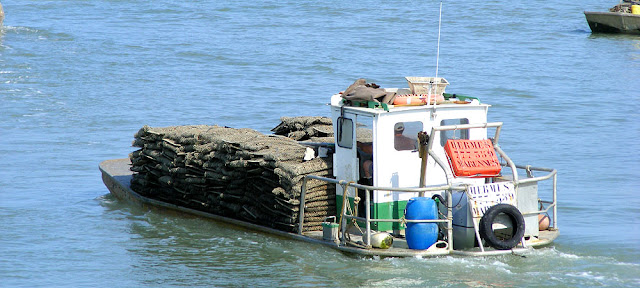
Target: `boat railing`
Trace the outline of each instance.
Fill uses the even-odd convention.
[[[433,150],[433,142],[436,137],[430,137],[426,145],[428,155],[434,159],[438,165],[445,173],[447,183],[442,185],[435,185],[416,188],[380,187],[360,184],[355,182],[312,175],[306,175],[303,180],[300,198],[298,233],[303,234],[304,222],[305,195],[308,178],[335,184],[341,185],[343,193],[348,194],[348,187],[365,190],[365,217],[347,214],[344,208],[348,205],[348,201],[343,201],[340,224],[341,228],[341,243],[345,244],[346,225],[342,222],[349,219],[364,222],[366,227],[363,241],[366,247],[371,247],[371,222],[387,222],[408,223],[413,222],[436,223],[447,223],[447,242],[449,251],[453,249],[452,206],[452,191],[465,191],[470,184],[453,184],[454,177],[449,167]],[[396,219],[379,219],[371,218],[371,205],[370,192],[378,190],[406,193],[419,193],[421,197],[426,192],[440,192],[445,191],[446,195],[447,219],[418,220]],[[516,165],[500,147],[498,143],[502,122],[495,122],[491,123],[451,125],[433,127],[430,135],[434,135],[437,131],[482,128],[496,128],[494,136],[491,140],[497,153],[501,156],[505,163],[501,163],[502,166],[511,168],[511,180],[516,188],[521,184],[534,183],[552,179],[552,201],[538,200],[542,204],[547,204],[546,208],[540,209],[523,213],[523,215],[539,214],[546,213],[552,208],[553,222],[553,228],[557,230],[557,170],[548,168],[536,167],[528,165]],[[518,168],[526,172],[527,178],[518,179]],[[533,171],[548,172],[543,176],[533,177]]]
[[[453,216],[452,213],[452,203],[451,191],[462,191],[467,189],[467,185],[459,185],[455,186],[449,185],[437,185],[419,188],[382,187],[365,185],[349,181],[323,177],[314,175],[306,175],[303,181],[300,199],[298,234],[302,234],[304,222],[304,212],[306,187],[308,179],[313,179],[335,184],[341,185],[343,189],[344,193],[348,193],[348,187],[365,190],[365,206],[365,217],[350,215],[346,212],[346,205],[349,205],[347,200],[343,202],[340,224],[341,230],[341,243],[344,245],[346,240],[344,236],[347,232],[347,225],[344,225],[343,221],[353,220],[365,223],[365,231],[363,237],[363,242],[366,247],[371,247],[371,223],[382,222],[411,223],[419,222],[424,223],[445,223],[447,227],[448,250],[453,250],[452,223]],[[371,218],[371,192],[379,190],[397,192],[402,193],[419,193],[441,191],[446,191],[447,207],[447,219],[411,220],[402,218],[398,219],[383,219]],[[354,194],[357,195],[357,189]]]
[[[549,168],[536,167],[529,165],[516,165],[506,153],[500,148],[499,140],[501,129],[503,122],[488,122],[490,123],[470,124],[436,126],[432,128],[430,136],[437,132],[441,131],[486,128],[495,128],[494,136],[491,140],[495,150],[505,162],[500,165],[510,168],[512,177],[511,180],[516,188],[522,184],[538,182],[548,180],[552,177],[552,201],[538,199],[540,203],[548,207],[535,211],[526,212],[522,215],[527,215],[548,213],[549,209],[553,208],[552,216],[553,220],[553,228],[557,230],[557,170]],[[427,149],[429,156],[433,158],[441,169],[445,172],[448,184],[451,184],[453,177],[451,171],[445,163],[437,155],[433,149],[433,142],[435,138],[431,136],[427,144]],[[522,169],[526,172],[527,178],[519,179],[518,169]],[[545,176],[533,177],[533,171],[548,172]]]
[[[525,171],[527,178],[512,181],[516,187],[523,184],[532,183],[537,183],[551,179],[552,191],[552,195],[551,193],[552,200],[548,200],[538,199],[539,203],[542,204],[542,208],[535,211],[521,213],[524,215],[522,216],[537,214],[547,214],[551,208],[552,209],[553,229],[558,230],[557,209],[557,170],[550,168],[536,167],[529,165],[514,165],[514,167]],[[534,176],[532,173],[536,171],[541,172],[546,172],[546,174],[542,176]],[[501,163],[502,166],[507,166],[507,163]],[[514,170],[514,176],[515,174],[517,170]]]

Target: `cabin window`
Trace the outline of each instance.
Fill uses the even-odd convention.
[[[353,145],[353,121],[347,118],[339,117],[338,120],[337,143],[339,147],[351,149]]]
[[[440,144],[444,147],[448,139],[469,139],[469,129],[462,129],[460,130],[456,130],[440,131]],[[441,121],[440,126],[453,125],[469,124],[469,120],[466,118],[459,119],[446,119]]]
[[[360,184],[372,185],[373,173],[373,161],[375,156],[373,154],[373,117],[361,115],[358,115],[356,119],[356,136],[357,150],[359,162],[360,180],[361,178]],[[364,197],[364,193],[363,195],[360,197]]]
[[[398,151],[403,151],[408,150],[412,151],[418,149],[418,142],[417,138],[418,132],[421,132],[423,128],[423,123],[419,121],[415,121],[411,122],[398,122],[394,124],[394,148]]]

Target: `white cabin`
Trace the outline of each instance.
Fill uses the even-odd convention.
[[[346,106],[340,94],[332,95],[331,103],[332,117],[336,142],[333,166],[334,176],[338,179],[379,187],[416,188],[420,187],[421,162],[418,151],[417,134],[421,131],[430,131],[435,126],[467,124],[479,124],[487,122],[487,112],[490,105],[481,103],[476,99],[469,101],[448,101],[435,105],[409,106],[388,106],[388,110],[381,107],[374,108]],[[399,219],[403,217],[406,204],[410,198],[418,196],[418,193],[404,193],[385,191],[373,191],[372,196],[371,218]],[[487,128],[450,131],[440,131],[428,137],[435,137],[433,149],[440,159],[447,159],[443,147],[448,139],[465,139],[478,140],[487,139]],[[427,159],[425,185],[448,184],[445,172],[451,174],[451,170],[445,171],[431,158]],[[399,223],[378,223],[373,229],[381,231],[401,230]],[[484,179],[474,178],[459,178],[453,183],[463,183],[477,185],[484,183]],[[344,191],[339,184],[337,190],[337,207],[341,207]],[[410,89],[385,89],[398,94],[411,94]],[[349,189],[348,198],[353,202],[355,195],[355,189]],[[411,141],[416,144],[407,144]]]

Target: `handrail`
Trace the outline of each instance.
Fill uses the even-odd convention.
[[[550,203],[547,208],[543,210],[539,210],[531,212],[525,213],[520,213],[524,216],[525,215],[532,215],[544,213],[548,213],[548,210],[551,208],[556,206],[556,204],[548,201],[546,201],[546,203]]]
[[[414,220],[406,219],[390,219],[374,218],[370,218],[371,223],[372,222],[395,222],[402,223],[400,222],[413,223],[444,223],[448,222],[448,220],[432,219],[412,219]],[[366,218],[365,217],[361,217],[349,215],[345,215],[345,218],[352,219],[365,222]]]
[[[496,129],[492,142],[497,152],[505,159],[511,168],[514,176],[514,181],[517,181],[518,178],[515,166],[508,156],[501,150],[499,146],[498,141],[503,123],[501,122],[487,122],[489,123],[469,124],[452,125],[436,126],[432,127],[431,132],[427,146],[427,150],[429,155],[434,158],[437,164],[442,168],[445,173],[447,179],[447,183],[450,184],[452,178],[449,174],[445,164],[443,162],[436,154],[433,150],[433,144],[435,137],[432,136],[439,131],[459,130],[466,129],[487,128],[491,128],[495,127]]]
[[[500,127],[504,124],[501,122],[487,122],[489,123],[473,124],[447,125],[443,126],[436,126],[432,127],[431,134],[428,135],[434,135],[434,133],[439,131],[458,130],[464,129],[485,128],[490,128],[495,127],[497,128],[495,133],[494,140],[494,145],[498,142],[500,131]],[[428,150],[432,150],[433,145],[434,137],[430,137],[428,144]]]
[[[348,193],[347,186],[366,190],[365,205],[365,217],[358,217],[354,215],[347,215],[345,211],[342,216],[346,219],[352,219],[365,222],[367,234],[363,241],[368,247],[370,243],[371,222],[406,222],[447,223],[447,236],[449,249],[453,250],[452,201],[451,196],[452,191],[463,191],[467,189],[469,185],[465,184],[452,184],[453,176],[445,163],[437,155],[432,148],[435,137],[429,137],[427,144],[427,151],[429,156],[433,158],[438,165],[445,173],[447,183],[444,185],[434,185],[425,187],[415,188],[381,187],[360,184],[344,180],[329,178],[313,175],[305,175],[301,191],[298,234],[302,234],[303,229],[306,186],[308,178],[341,185],[343,187],[344,193]],[[371,219],[370,210],[370,204],[371,200],[369,191],[376,191],[378,190],[408,193],[422,193],[428,191],[446,191],[447,195],[447,219],[414,220],[398,219]],[[553,198],[552,202],[544,201],[551,204],[544,209],[533,212],[526,212],[527,215],[534,214],[547,213],[549,209],[553,208],[553,227],[557,229],[557,169],[517,165],[513,162],[501,148],[498,142],[503,122],[492,122],[490,123],[436,126],[431,129],[431,135],[438,131],[480,128],[490,128],[495,127],[496,129],[492,142],[496,151],[507,163],[500,163],[501,166],[508,167],[512,170],[512,182],[516,185],[544,181],[553,177],[553,186],[552,190]],[[519,180],[517,169],[526,169],[528,178]],[[533,177],[532,170],[548,172],[546,175]],[[342,233],[345,234],[345,226]]]
[[[540,210],[536,213],[547,213],[548,209],[553,207],[553,225],[554,229],[558,229],[558,225],[557,200],[557,171],[556,169],[540,167],[535,167],[528,165],[513,165],[517,168],[520,169],[549,172],[546,175],[542,176],[527,178],[518,181],[514,180],[514,185],[518,185],[528,183],[539,182],[547,180],[552,178],[552,201],[540,201],[551,204],[544,210]],[[503,166],[507,165],[504,163],[499,163]],[[528,214],[536,214],[532,212],[533,213],[525,213]],[[514,172],[515,175],[515,169]]]
[[[446,169],[446,165],[437,155],[432,149],[428,149],[427,151],[429,156],[432,157],[441,168],[444,171],[447,182],[447,183],[450,187],[452,184],[452,178],[449,172],[449,169]],[[431,141],[431,138],[435,138],[431,136],[429,141]]]
[[[534,182],[538,182],[542,181],[547,180],[557,174],[557,169],[539,167],[535,167],[527,165],[526,166],[520,165],[515,165],[516,168],[521,169],[528,169],[536,171],[539,171],[550,172],[543,176],[542,176],[527,178],[517,181],[517,184],[529,183]],[[508,164],[503,163],[499,163],[503,166],[505,166]]]
[[[450,125],[432,127],[431,135],[438,131],[444,131],[466,129],[485,128],[490,128],[495,127],[496,129],[492,142],[496,151],[506,162],[506,164],[501,163],[502,166],[508,166],[512,171],[513,178],[512,180],[515,185],[535,182],[546,180],[557,175],[557,170],[548,168],[534,167],[528,166],[516,165],[510,158],[501,148],[499,144],[499,138],[503,122],[490,122],[489,123]],[[428,153],[444,171],[447,179],[447,183],[451,185],[451,177],[446,166],[433,150],[433,144],[435,137],[430,137],[427,146]],[[527,178],[520,180],[517,172],[517,168],[551,172],[544,176]],[[555,194],[555,184],[554,186],[554,196]]]
[[[503,157],[512,171],[513,179],[514,183],[517,183],[518,181],[518,176],[516,167],[514,163],[500,147],[501,146],[497,143],[494,143],[494,149],[499,153],[501,157]]]
[[[352,215],[343,214],[344,219],[354,219],[358,221],[362,221],[366,223],[366,236],[364,240],[365,245],[370,245],[370,240],[371,222],[396,222],[400,223],[404,222],[411,223],[419,222],[426,223],[447,223],[448,237],[448,246],[451,251],[453,248],[453,240],[452,233],[453,229],[452,222],[453,216],[452,214],[451,191],[456,190],[463,191],[467,189],[467,185],[460,185],[456,186],[450,185],[440,185],[418,188],[379,187],[375,186],[364,185],[344,180],[340,180],[336,179],[313,175],[305,175],[301,191],[300,207],[299,212],[299,219],[298,234],[302,234],[304,222],[304,217],[305,199],[307,179],[313,179],[341,185],[343,187],[344,193],[348,193],[346,186],[351,186],[358,189],[365,189],[365,218]],[[447,219],[422,219],[418,220],[398,219],[386,219],[370,218],[370,198],[369,191],[381,190],[408,193],[416,193],[428,191],[440,191],[445,190],[447,194]],[[342,225],[342,233],[345,234],[345,227]]]
[[[362,221],[366,223],[366,235],[363,241],[368,247],[371,242],[371,222],[384,222],[413,223],[417,222],[428,223],[447,223],[447,238],[449,250],[453,250],[452,201],[451,191],[456,190],[466,190],[468,185],[460,185],[456,186],[450,185],[441,185],[418,188],[379,187],[359,184],[347,181],[313,175],[305,175],[301,191],[300,207],[299,212],[299,223],[298,234],[302,234],[304,222],[304,218],[305,198],[307,179],[313,179],[341,185],[342,187],[351,186],[357,188],[366,190],[365,197],[365,218],[352,215],[342,215],[346,219],[354,219],[358,221]],[[440,191],[445,190],[447,194],[447,219],[431,219],[419,220],[397,219],[386,219],[370,218],[370,190],[382,190],[411,193],[430,191]],[[553,227],[557,230],[557,198],[556,191],[557,169],[515,165],[513,166],[522,169],[526,169],[549,172],[548,175],[521,180],[517,183],[523,183],[543,181],[553,177],[553,199],[545,209],[532,212],[523,213],[527,215],[534,214],[547,213],[549,209],[553,208]],[[344,225],[342,233],[346,231]],[[506,166],[505,162],[500,165]],[[346,188],[344,193],[348,193]],[[549,203],[547,200],[543,202]]]
[[[450,189],[455,190],[466,190],[466,185],[455,186],[445,185],[435,186],[431,186],[420,188],[408,188],[388,187],[372,186],[349,182],[349,181],[323,177],[314,175],[306,175],[305,178],[313,179],[341,185],[348,184],[353,187],[361,189],[374,190],[396,191],[399,192],[416,192],[437,191]]]

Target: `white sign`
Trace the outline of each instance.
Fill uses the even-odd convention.
[[[467,192],[473,216],[477,218],[482,217],[487,210],[492,206],[501,203],[509,204],[515,206],[516,204],[516,195],[514,186],[512,182],[500,182],[496,183],[493,183],[475,186],[471,186],[467,188]]]

